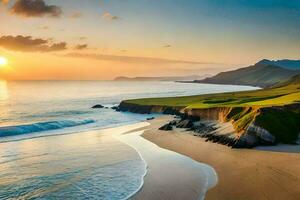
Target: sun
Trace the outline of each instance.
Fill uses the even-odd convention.
[[[7,65],[8,62],[6,58],[2,56],[0,56],[0,66],[4,66]]]

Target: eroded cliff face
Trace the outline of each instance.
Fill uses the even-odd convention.
[[[216,107],[216,108],[198,109],[192,109],[188,108],[184,109],[183,110],[184,113],[190,116],[197,116],[201,118],[199,119],[210,120],[217,120],[221,122],[223,122],[228,121],[225,119],[226,113],[228,113],[230,109],[231,108],[223,107]]]
[[[242,148],[246,147],[249,148],[260,145],[273,145],[279,142],[290,143],[298,139],[300,131],[300,104],[294,104],[283,106],[279,106],[264,108],[251,106],[239,107],[219,107],[199,109],[196,108],[175,107],[152,105],[140,105],[123,102],[118,107],[120,111],[126,111],[145,114],[148,113],[159,113],[176,115],[192,118],[200,118],[200,120],[218,120],[220,123],[229,122],[234,126],[235,133],[231,135],[219,135],[216,132],[206,133],[200,136],[206,137],[210,140],[238,148]],[[197,131],[201,134],[201,129]]]
[[[270,132],[263,128],[256,125],[256,118],[261,112],[259,108],[251,107],[215,107],[217,108],[199,109],[186,109],[184,110],[187,115],[198,116],[202,119],[207,120],[218,120],[220,123],[229,122],[233,125],[236,133],[227,137],[234,138],[235,141],[233,145],[235,147],[252,147],[257,146],[262,144],[267,145],[271,145],[276,143],[276,139]]]

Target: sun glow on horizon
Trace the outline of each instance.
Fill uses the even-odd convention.
[[[1,56],[0,57],[0,66],[6,66],[8,63],[7,59],[5,57]]]

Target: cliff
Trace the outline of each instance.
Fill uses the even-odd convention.
[[[300,132],[300,104],[293,104],[281,106],[263,107],[252,106],[250,107],[222,107],[204,108],[200,109],[194,108],[174,107],[154,105],[140,105],[124,101],[119,106],[119,111],[127,111],[137,113],[155,113],[174,114],[182,117],[181,121],[190,118],[204,120],[210,120],[222,122],[229,122],[233,125],[235,132],[234,134],[225,136],[216,134],[213,130],[204,134],[200,134],[200,136],[205,137],[214,142],[218,142],[230,146],[237,148],[247,147],[248,148],[260,145],[273,145],[277,143],[292,143],[296,141]],[[194,130],[199,133],[204,132],[194,126]]]

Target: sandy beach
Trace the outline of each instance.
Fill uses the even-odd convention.
[[[253,149],[231,149],[226,146],[209,142],[205,142],[205,139],[193,136],[192,133],[178,129],[171,131],[159,131],[158,128],[172,118],[169,116],[164,116],[148,122],[152,123],[144,133],[143,137],[161,147],[187,156],[195,160],[209,165],[213,167],[217,173],[218,177],[218,184],[207,192],[206,199],[211,200],[257,200],[261,199],[284,200],[294,200],[299,199],[300,193],[300,158],[299,153],[281,152],[277,146],[276,151],[271,151],[272,148],[264,148],[263,150]],[[166,199],[166,195],[169,191],[159,187],[153,184],[154,175],[151,175],[151,168],[149,169],[150,175],[145,176],[143,188],[135,195],[135,199],[151,199],[151,193],[156,193],[157,198],[161,195],[163,197],[158,199]],[[176,186],[173,181],[168,183],[164,183],[167,189],[170,184],[173,188],[174,195],[168,197],[176,196]],[[185,196],[185,199],[196,199],[193,192],[189,197]],[[295,152],[295,146],[292,150]]]

